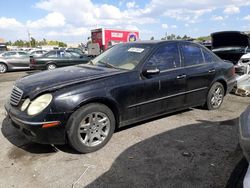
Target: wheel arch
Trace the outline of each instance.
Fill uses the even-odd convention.
[[[114,115],[116,124],[115,127],[117,128],[119,127],[120,117],[120,111],[117,104],[116,103],[116,102],[111,99],[110,99],[103,97],[97,97],[99,98],[94,98],[81,102],[74,110],[74,112],[85,105],[92,103],[97,103],[102,104],[106,106],[111,110]]]
[[[217,82],[221,83],[223,85],[225,93],[224,91],[224,95],[226,95],[227,91],[227,81],[226,83],[225,79],[221,78],[219,79],[218,79],[213,83]]]
[[[55,64],[57,67],[57,63],[54,61],[49,61],[44,64],[47,66],[50,64]]]
[[[9,67],[7,63],[3,61],[0,61],[0,64],[4,64],[7,68],[8,71]]]

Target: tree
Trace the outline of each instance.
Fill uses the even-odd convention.
[[[8,46],[11,46],[13,44],[11,43],[13,42],[10,41],[6,42],[7,47]]]
[[[175,38],[179,40],[183,38],[182,37],[178,35],[178,36]]]
[[[30,40],[31,47],[36,47],[36,42],[35,38],[31,37],[31,42]]]
[[[211,36],[201,36],[203,37],[199,37],[195,40],[201,41],[199,42],[211,41]]]
[[[58,42],[58,46],[61,47],[67,47],[67,44],[66,44],[62,42]]]
[[[14,46],[23,47],[25,43],[24,42],[23,40],[18,40],[14,42],[13,45]]]
[[[174,34],[170,34],[172,35],[167,36],[167,40],[175,40],[176,39],[176,35]]]
[[[185,40],[187,40],[191,38],[186,35],[184,35],[182,39]]]

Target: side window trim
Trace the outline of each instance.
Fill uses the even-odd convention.
[[[212,60],[213,62],[211,63],[214,63],[220,60],[218,58],[213,52],[211,52],[207,49],[203,48],[202,51],[202,52],[204,56],[204,60],[205,58],[204,52],[206,52],[210,54],[212,58]],[[206,63],[206,62],[205,61],[205,63]]]
[[[180,69],[182,67],[183,68],[184,66],[185,68],[184,63],[182,56],[181,45],[178,41],[177,45],[179,54],[180,65]]]

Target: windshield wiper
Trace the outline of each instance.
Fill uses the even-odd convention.
[[[107,63],[109,62],[98,61],[98,63],[102,64],[109,68],[113,68],[117,69],[119,68],[114,66],[114,65]]]

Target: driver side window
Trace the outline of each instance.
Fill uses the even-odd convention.
[[[162,46],[154,53],[148,61],[146,65],[147,68],[157,68],[161,71],[172,69],[180,67],[180,58],[178,46],[176,43],[170,43]]]

